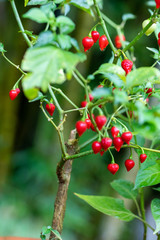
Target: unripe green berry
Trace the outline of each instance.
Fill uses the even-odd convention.
[[[156,27],[156,23],[153,23],[149,29],[145,32],[145,35],[148,36],[150,35],[155,31]],[[147,19],[143,21],[142,25],[143,29],[147,26],[150,21],[151,20]]]

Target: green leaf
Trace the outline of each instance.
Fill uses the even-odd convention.
[[[45,96],[40,92],[38,92],[38,96],[32,100],[28,101],[31,103],[32,102],[38,101],[44,98]]]
[[[115,190],[122,196],[129,199],[134,199],[132,200],[136,199],[136,198],[138,194],[138,190],[134,190],[133,187],[134,189],[134,184],[131,182],[126,180],[120,179],[116,180],[115,179],[112,183],[111,181],[111,185],[113,188]]]
[[[41,32],[38,37],[36,44],[36,47],[38,47],[51,44],[54,45],[58,46],[57,47],[59,46],[57,42],[56,41],[56,35],[50,31],[44,31],[46,32]]]
[[[42,235],[46,235],[46,234],[50,233],[51,229],[52,229],[51,226],[43,226],[42,229],[41,233],[42,231]]]
[[[102,97],[112,96],[111,95],[111,90],[108,88],[102,87],[104,88],[95,88],[92,92],[92,94],[94,98],[98,98],[98,99]]]
[[[158,49],[146,47],[148,50],[156,54],[160,54],[159,53]]]
[[[115,74],[125,81],[125,72],[120,66],[110,63],[104,63],[106,64],[102,64],[98,70],[94,73],[94,75],[97,74],[103,74],[110,73]]]
[[[25,87],[25,83],[26,79],[23,79],[23,85],[24,95],[30,100],[32,100],[38,97],[38,95],[39,89],[35,88],[27,88]]]
[[[25,0],[24,3],[25,8],[26,7],[29,1],[30,0]]]
[[[29,6],[34,5],[42,5],[48,3],[48,0],[30,0],[27,5]]]
[[[116,199],[111,197],[99,196],[95,196],[83,195],[75,193],[75,195],[87,202],[87,203],[95,209],[107,215],[115,217],[119,219],[127,222],[133,220],[135,217],[135,215],[127,209],[124,206],[124,201],[119,199]]]
[[[138,172],[135,183],[135,189],[137,189],[141,187],[151,186],[160,183],[160,160],[157,160],[155,163],[151,161],[151,163],[148,162],[150,161],[146,161],[140,166],[142,166]],[[159,157],[160,159],[160,155],[159,153]],[[150,166],[150,164],[151,164],[153,165]],[[149,164],[149,167],[148,165]]]
[[[128,20],[135,19],[136,17],[136,16],[130,13],[127,13],[122,16],[122,20],[125,22]]]
[[[67,50],[71,48],[72,46],[71,41],[71,37],[69,35],[59,34],[58,36],[57,34],[57,39],[59,44],[62,49],[66,49]]]
[[[4,49],[4,45],[0,42],[0,52],[6,52]]]
[[[56,230],[51,229],[53,230],[51,230],[59,240],[62,240],[60,233]]]
[[[154,219],[156,223],[156,228],[154,232],[154,234],[155,234],[160,231],[160,199],[155,198],[155,199],[152,200],[151,205],[151,211]]]
[[[75,29],[75,25],[73,21],[69,18],[65,16],[59,16],[57,19],[57,25],[60,29],[60,33],[63,34],[67,34],[71,32]]]
[[[159,192],[160,192],[160,187],[156,187],[158,188],[152,188],[155,190]]]
[[[71,0],[70,3],[72,5],[90,14],[92,14],[90,7],[87,2],[86,0]]]
[[[47,17],[41,9],[37,8],[33,8],[29,10],[29,11],[22,16],[25,18],[26,18],[30,19],[39,23],[46,23],[48,22],[48,18]]]
[[[42,46],[44,47],[39,47],[29,48],[26,52],[24,58],[22,62],[22,69],[29,72],[30,73],[26,75],[23,80],[23,85],[24,91],[34,88],[40,88],[45,92],[47,91],[48,85],[49,83],[53,83],[60,84],[65,81],[64,77],[62,78],[64,74],[63,70],[65,70],[67,74],[71,75],[72,73],[73,68],[80,62],[85,60],[86,56],[83,54],[76,54],[66,51],[60,49],[53,46]],[[36,95],[34,98],[37,97]]]
[[[152,7],[156,7],[156,5],[155,1],[149,1],[145,4],[148,6]]]
[[[127,88],[133,88],[133,87],[141,85],[146,83],[149,82],[153,84],[160,83],[160,71],[158,69],[149,67],[142,67],[140,68],[139,68],[130,72],[127,76],[127,80],[126,85]]]

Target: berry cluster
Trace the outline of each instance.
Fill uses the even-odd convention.
[[[9,93],[10,99],[13,100],[17,97],[20,92],[20,89],[18,88],[14,89],[12,89]]]
[[[101,51],[102,51],[106,48],[109,43],[106,36],[104,35],[100,36],[99,32],[97,31],[92,31],[91,34],[92,37],[88,37],[88,36],[83,38],[82,41],[82,42],[84,49],[85,52],[89,50],[98,40],[99,38],[99,46]]]
[[[115,44],[116,48],[121,48],[122,46],[122,41],[125,41],[126,40],[124,35],[119,36],[118,34],[115,38]]]

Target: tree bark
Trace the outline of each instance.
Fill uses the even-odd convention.
[[[54,212],[52,224],[52,228],[60,233],[62,232],[64,216],[65,214],[66,205],[68,188],[70,181],[71,174],[72,168],[72,164],[73,160],[69,160],[65,161],[64,162],[63,157],[59,163],[58,162],[57,168],[57,172],[56,172],[58,179],[59,183],[58,184],[58,189],[55,201],[54,208]],[[67,144],[66,145],[66,149],[68,154],[71,155],[75,154],[77,149],[77,143],[76,134],[76,130],[72,130]],[[53,232],[51,232],[49,240],[56,238]]]

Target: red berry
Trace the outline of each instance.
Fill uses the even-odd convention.
[[[102,51],[106,48],[109,43],[106,36],[104,35],[102,35],[99,39],[99,44],[101,51]]]
[[[123,144],[123,139],[122,141],[121,137],[115,137],[113,140],[113,145],[114,145],[116,150],[119,152],[121,148],[121,147]]]
[[[124,132],[121,137],[121,139],[129,145],[130,141],[131,140],[133,136],[131,132]]]
[[[142,163],[146,160],[147,156],[146,154],[141,154],[140,157],[140,162]]]
[[[156,8],[160,8],[160,0],[155,0],[156,4]]]
[[[135,163],[132,159],[127,159],[125,162],[125,166],[127,170],[128,171],[129,171],[134,167]]]
[[[99,130],[101,130],[103,126],[104,126],[107,121],[107,118],[103,115],[99,115],[101,116],[97,116],[95,119],[95,121]]]
[[[48,103],[50,104],[46,104],[45,109],[46,107],[47,112],[52,116],[54,112],[55,108],[55,105],[52,103]]]
[[[101,141],[101,145],[104,150],[107,151],[107,150],[112,144],[112,139],[110,138],[103,138]]]
[[[158,38],[160,38],[160,31],[158,34]]]
[[[131,70],[133,65],[133,62],[131,60],[127,59],[126,59],[122,61],[121,65],[124,70],[126,72],[126,76]]]
[[[87,123],[83,121],[78,121],[76,124],[76,129],[80,137],[87,129]]]
[[[90,119],[88,117],[86,120],[85,118],[86,125],[87,123],[87,125],[88,130],[91,126],[91,124],[92,124]]]
[[[91,102],[94,98],[91,93],[90,95],[89,93],[89,99]],[[86,96],[85,94],[85,98],[86,100]]]
[[[100,36],[99,32],[95,31],[92,31],[91,34],[94,41],[96,43]]]
[[[108,165],[107,168],[113,175],[119,170],[119,165],[115,163],[112,163]]]
[[[82,101],[81,103],[81,107],[86,107],[86,106],[88,102],[86,101]]]
[[[18,94],[20,93],[20,89],[18,88],[16,88],[17,95]]]
[[[159,37],[158,42],[159,48],[160,46],[160,39]]]
[[[146,92],[148,95],[149,98],[152,94],[152,90],[153,92],[152,88],[145,88]]]
[[[84,47],[84,50],[85,52],[91,48],[94,44],[94,40],[90,37],[85,37],[82,39],[82,43]]]
[[[121,35],[121,37],[117,35],[115,38],[115,44],[116,48],[121,48],[122,46],[122,41],[125,41],[125,36],[123,35]]]
[[[90,127],[92,131],[96,132],[96,130],[92,122]]]
[[[104,86],[100,84],[100,85],[97,86],[97,88],[103,88]]]
[[[18,94],[16,90],[11,90],[9,93],[10,99],[13,100],[17,97]]]
[[[114,139],[118,134],[119,132],[119,129],[114,126],[111,128],[111,133]]]
[[[94,154],[96,154],[101,151],[101,147],[102,149],[101,144],[101,143],[97,141],[94,141],[92,144],[92,148],[94,152]]]

